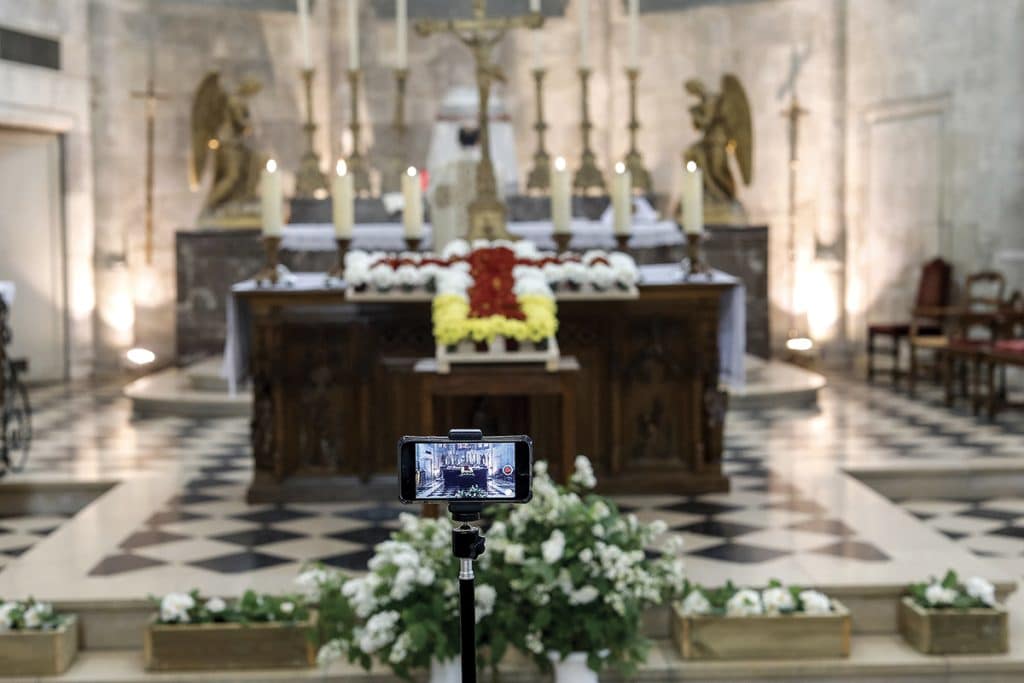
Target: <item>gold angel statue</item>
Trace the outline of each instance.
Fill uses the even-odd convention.
[[[259,179],[265,160],[262,155],[255,151],[252,144],[252,127],[248,99],[261,90],[261,84],[253,79],[243,79],[233,94],[221,85],[219,72],[213,71],[204,76],[196,92],[192,109],[191,142],[191,158],[189,166],[189,179],[193,190],[197,190],[212,156],[212,181],[199,222],[219,227],[247,227],[259,224]]]
[[[738,79],[732,73],[722,76],[720,93],[709,92],[702,81],[695,79],[686,81],[685,90],[699,99],[689,110],[695,128],[703,134],[703,138],[686,150],[683,162],[694,161],[703,173],[705,219],[706,223],[740,223],[746,220],[745,213],[737,200],[737,184],[729,165],[729,153],[733,155],[745,185],[749,185],[752,179],[753,135],[750,110],[745,92]]]

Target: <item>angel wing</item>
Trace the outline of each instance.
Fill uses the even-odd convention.
[[[198,188],[211,146],[211,140],[215,140],[224,119],[228,96],[219,82],[219,72],[211,72],[204,77],[197,90],[193,102],[191,124],[191,157],[189,167],[189,181],[193,190]]]
[[[728,145],[734,153],[745,184],[749,185],[752,179],[753,133],[749,104],[744,90],[737,77],[731,74],[727,74],[722,77],[721,86],[720,112],[728,137]]]

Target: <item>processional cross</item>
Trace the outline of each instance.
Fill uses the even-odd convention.
[[[154,211],[154,157],[156,106],[158,101],[169,99],[166,95],[157,92],[152,78],[148,78],[146,90],[133,92],[131,97],[145,100],[146,141],[145,201],[144,213],[145,227],[145,260],[147,265],[152,264],[153,255],[154,221],[153,215]]]
[[[452,33],[472,51],[476,64],[476,74],[479,99],[478,122],[481,156],[476,173],[477,196],[469,206],[469,239],[510,239],[506,224],[507,208],[497,195],[497,184],[489,146],[489,97],[493,81],[506,82],[501,68],[492,60],[492,50],[511,28],[539,29],[545,20],[540,12],[516,17],[503,18],[487,17],[486,0],[473,0],[473,19],[419,20],[415,26],[417,33],[424,37],[443,32]]]

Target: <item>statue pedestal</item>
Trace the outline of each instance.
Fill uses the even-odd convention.
[[[704,210],[704,221],[705,225],[745,226],[749,224],[747,213],[741,204],[737,201],[725,201],[713,199],[705,195],[703,202]]]

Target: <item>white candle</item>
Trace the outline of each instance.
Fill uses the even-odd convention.
[[[360,65],[359,60],[359,0],[348,0],[348,18],[349,40],[349,66],[350,70],[354,70],[359,69]]]
[[[589,9],[590,5],[589,0],[579,0],[578,5],[579,9],[580,33],[580,45],[579,68],[584,69],[589,69],[589,52],[588,48],[589,38]]]
[[[280,237],[282,233],[283,217],[282,213],[283,203],[283,197],[281,175],[277,168],[277,162],[273,159],[269,159],[261,177],[261,200],[263,235],[267,237]]]
[[[542,58],[541,31],[536,29],[531,31],[532,55],[532,64],[534,69],[538,69],[542,68]],[[541,10],[541,0],[530,0],[529,8],[531,13],[539,13]]]
[[[408,23],[407,0],[396,0],[396,18],[397,24],[396,29],[397,51],[397,68],[402,69],[406,69],[408,65],[407,27]]]
[[[297,0],[298,23],[299,29],[299,44],[301,52],[303,68],[308,70],[313,68],[312,49],[310,41],[309,20],[309,0]]]
[[[684,231],[688,234],[699,234],[703,232],[703,195],[702,172],[692,160],[687,163],[683,173],[682,186],[683,218]]]
[[[612,194],[614,225],[614,235],[631,235],[632,208],[631,175],[622,161],[615,164],[615,174],[613,178]]]
[[[351,175],[347,173],[347,163],[343,160],[338,160],[336,167],[336,173],[332,180],[332,198],[333,220],[336,237],[342,239],[352,239],[354,216],[354,202],[353,179]]]
[[[551,211],[554,234],[571,234],[571,202],[570,179],[565,159],[558,156],[553,163],[551,183]]]
[[[629,20],[628,24],[629,30],[628,35],[629,39],[628,44],[628,67],[634,69],[638,67],[638,38],[639,0],[629,0]]]
[[[423,233],[423,213],[422,192],[418,170],[411,165],[402,177],[402,189],[404,200],[403,222],[404,226],[404,236],[408,238],[421,238]]]

